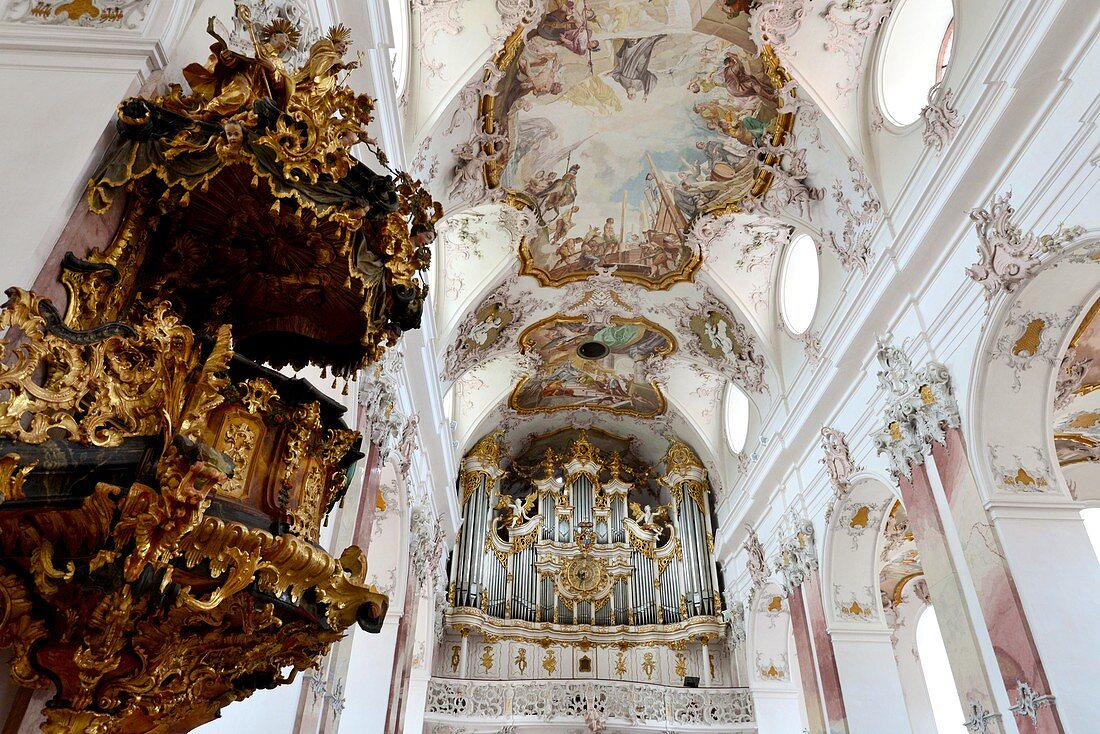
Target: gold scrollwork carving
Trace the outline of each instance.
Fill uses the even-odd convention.
[[[40,444],[60,434],[77,443],[106,447],[119,445],[126,436],[173,435],[188,407],[181,399],[187,380],[202,361],[192,333],[164,303],[156,305],[136,328],[111,324],[89,332],[66,333],[49,302],[28,291],[14,288],[8,290],[9,299],[0,310],[0,331],[14,327],[27,336],[16,346],[0,343],[0,390],[8,391],[8,399],[0,403],[0,435],[26,444]],[[227,330],[218,336],[227,346]]]

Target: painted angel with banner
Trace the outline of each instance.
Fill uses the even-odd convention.
[[[648,530],[658,536],[662,534],[665,526],[669,519],[667,506],[659,506],[655,509],[647,503],[644,507],[636,502],[630,502],[629,507],[631,514],[640,526]]]
[[[515,529],[521,525],[529,519],[529,514],[532,509],[537,497],[537,493],[531,493],[525,499],[518,496],[510,498],[507,496],[501,496],[498,502],[498,509],[505,513],[506,526],[510,529]]]

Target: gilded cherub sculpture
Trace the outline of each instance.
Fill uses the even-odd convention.
[[[510,529],[514,529],[526,522],[537,498],[537,493],[531,493],[525,498],[502,495],[498,502],[498,509],[503,510],[506,526]]]
[[[654,509],[651,505],[647,504],[643,506],[636,502],[630,502],[629,506],[632,517],[638,522],[639,526],[659,536],[663,533],[669,518],[668,513],[668,508],[662,505]]]

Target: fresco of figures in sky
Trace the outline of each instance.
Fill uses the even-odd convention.
[[[600,0],[551,0],[550,10],[525,37],[523,47],[508,66],[493,108],[499,129],[507,133],[509,147],[503,159],[502,184],[536,211],[539,227],[522,254],[527,271],[552,286],[589,275],[596,266],[617,265],[617,275],[658,288],[690,277],[698,260],[684,236],[693,221],[709,207],[740,201],[752,189],[757,167],[754,142],[773,131],[777,115],[777,95],[754,52],[712,36],[689,32],[666,32],[669,27],[685,27],[689,21],[676,17],[679,7],[656,0],[641,3]]]
[[[587,323],[586,318],[558,316],[538,323],[528,328],[520,337],[521,350],[534,352],[541,358],[541,367],[535,374],[522,379],[513,392],[510,403],[520,414],[582,408],[650,418],[665,411],[665,400],[658,387],[645,377],[644,362],[651,357],[663,357],[676,349],[673,337],[656,325],[642,319],[634,320],[617,319],[609,326]]]

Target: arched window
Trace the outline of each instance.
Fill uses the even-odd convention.
[[[813,239],[805,233],[799,233],[794,236],[784,252],[779,279],[780,301],[780,312],[783,322],[791,333],[796,336],[805,333],[812,323],[817,307],[820,273],[816,246]]]
[[[917,650],[926,686],[931,703],[938,734],[969,734],[964,724],[965,718],[950,666],[946,650],[934,608],[928,607],[921,615],[917,622],[916,635]]]
[[[942,79],[951,56],[954,35],[953,8],[951,0],[902,0],[895,3],[886,27],[878,65],[878,88],[879,106],[885,117],[896,126],[906,126],[918,120],[922,109],[927,103],[929,89]]]
[[[727,445],[732,453],[740,453],[745,447],[749,425],[749,400],[745,392],[730,382],[725,399],[725,430]]]
[[[948,25],[941,42],[939,56],[937,61],[936,80],[937,84],[945,77],[947,66],[949,65],[953,50],[954,30],[954,19],[952,18]]]

